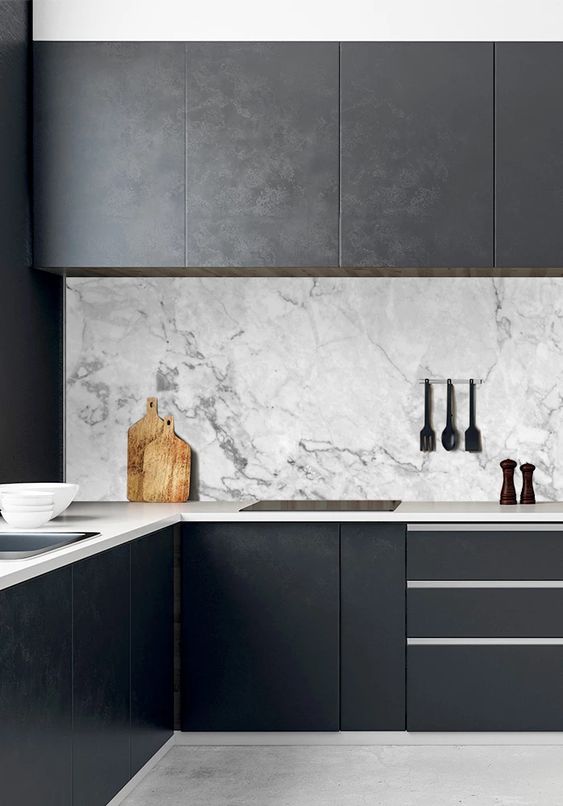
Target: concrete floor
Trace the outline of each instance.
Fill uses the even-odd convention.
[[[471,747],[380,747],[354,746],[310,747],[266,746],[194,747],[174,746],[122,804],[126,806],[362,806],[510,806],[560,806],[563,802],[563,747],[493,747],[489,746]]]

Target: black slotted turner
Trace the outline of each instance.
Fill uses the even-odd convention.
[[[479,430],[475,424],[475,383],[473,379],[470,379],[469,384],[469,426],[465,432],[465,451],[473,452],[477,452],[481,451],[481,435]]]
[[[424,426],[420,433],[420,451],[427,452],[435,450],[435,433],[431,425],[430,420],[431,396],[430,383],[429,379],[425,379],[424,411]]]

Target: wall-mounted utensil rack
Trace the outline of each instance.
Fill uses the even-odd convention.
[[[452,378],[450,380],[452,384],[469,384],[472,380],[475,385],[479,385],[485,382],[481,379],[458,379]],[[449,379],[433,378],[420,378],[416,381],[420,384],[424,384],[427,379],[430,384],[447,384]]]
[[[424,424],[420,434],[420,450],[424,452],[434,451],[436,443],[434,430],[431,421],[431,408],[432,404],[431,385],[447,385],[446,412],[446,425],[441,436],[441,443],[446,451],[452,451],[458,446],[458,433],[455,427],[454,418],[455,409],[454,386],[460,384],[467,384],[469,388],[469,425],[465,432],[465,450],[469,452],[481,452],[481,437],[480,432],[475,423],[475,387],[483,383],[483,379],[467,378],[418,378],[418,384],[424,384],[425,388],[424,397]]]

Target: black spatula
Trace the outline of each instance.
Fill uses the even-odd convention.
[[[457,433],[453,424],[453,385],[451,379],[447,379],[447,403],[446,426],[442,433],[441,438],[442,444],[445,450],[450,451],[456,447],[457,441]]]
[[[469,426],[465,432],[465,450],[471,452],[477,452],[481,451],[481,435],[479,430],[475,424],[475,384],[473,379],[470,379],[469,386]]]

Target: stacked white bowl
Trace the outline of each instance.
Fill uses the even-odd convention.
[[[44,525],[54,516],[54,493],[50,492],[22,490],[11,492],[0,492],[0,507],[2,515],[8,524],[20,528],[35,528]]]

